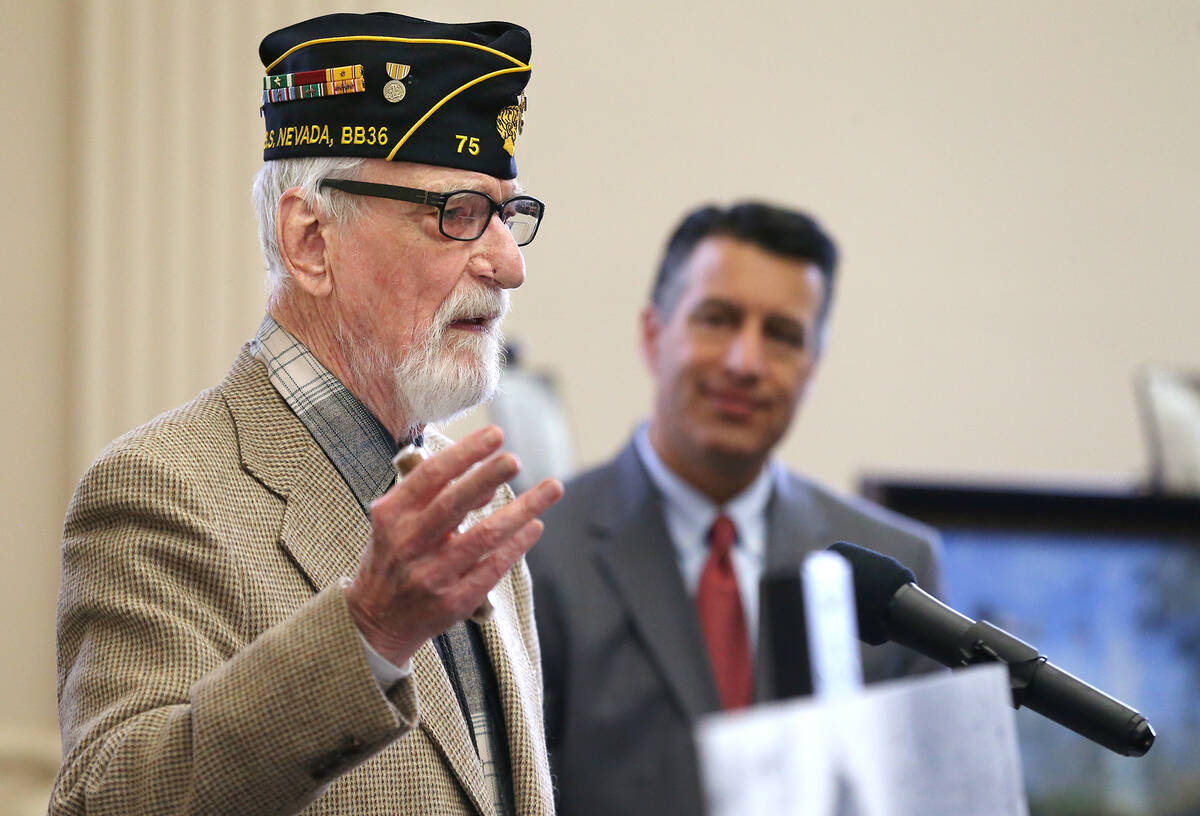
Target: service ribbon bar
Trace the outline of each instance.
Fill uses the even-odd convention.
[[[268,76],[264,78],[264,102],[280,102],[365,91],[365,83],[362,64]]]
[[[286,87],[329,83],[346,80],[359,79],[363,78],[363,65],[355,65],[266,76],[264,80],[264,90],[278,89]]]

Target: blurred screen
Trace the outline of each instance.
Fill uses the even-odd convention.
[[[1141,758],[1122,757],[1029,710],[1017,711],[1018,734],[1031,816],[1200,816],[1200,501],[1087,495],[901,486],[869,481],[863,492],[881,503],[940,528],[945,546],[945,601],[973,619],[984,619],[1025,640],[1056,665],[1141,712],[1157,731],[1155,746]]]
[[[1036,714],[1022,709],[1017,715],[1018,733],[1031,814],[1110,816],[1200,815],[1200,550],[1147,540],[1083,535],[998,532],[951,528],[944,530],[947,603],[970,618],[985,619],[1030,643],[1053,663],[1141,712],[1157,731],[1156,743],[1144,757],[1130,758],[1117,755]]]

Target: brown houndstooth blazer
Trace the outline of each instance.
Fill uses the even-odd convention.
[[[361,641],[347,610],[338,577],[352,574],[370,531],[367,518],[329,460],[269,382],[264,366],[244,348],[221,385],[111,443],[84,477],[69,507],[64,530],[58,620],[58,692],[64,759],[50,803],[50,814],[404,814],[492,814],[490,795],[458,703],[436,652],[428,642],[414,656],[414,676],[382,695],[367,666]],[[504,707],[517,808],[520,815],[553,813],[543,731],[541,676],[528,573],[522,561],[493,589],[494,618],[482,628]],[[430,448],[444,447],[446,439],[429,433]],[[505,488],[485,513],[512,496]]]

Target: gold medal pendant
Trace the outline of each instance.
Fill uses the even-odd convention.
[[[410,74],[411,66],[403,64],[388,62],[385,69],[391,79],[384,85],[382,90],[385,100],[391,103],[398,103],[405,97],[407,90],[402,80]]]
[[[406,96],[406,88],[402,81],[391,79],[384,85],[382,90],[384,98],[391,103],[398,103]]]

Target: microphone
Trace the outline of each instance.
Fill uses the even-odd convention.
[[[1155,742],[1155,731],[1141,714],[1049,662],[1030,645],[984,620],[975,621],[947,606],[918,587],[913,572],[893,558],[847,542],[838,542],[828,548],[849,560],[853,573],[860,639],[873,646],[892,640],[954,669],[984,662],[1000,662],[1008,665],[1014,708],[1026,707],[1119,754],[1129,756],[1143,756]]]

